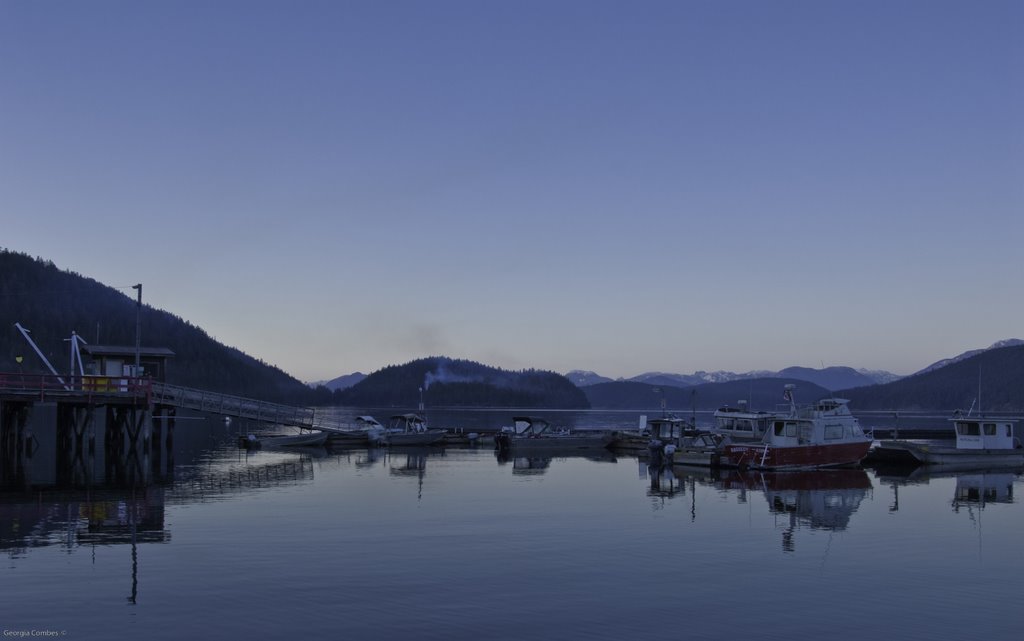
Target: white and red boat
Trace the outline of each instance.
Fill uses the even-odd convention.
[[[790,413],[775,415],[762,439],[757,442],[726,443],[722,445],[719,460],[721,465],[758,469],[806,469],[857,464],[868,452],[874,439],[864,433],[858,421],[847,408],[848,400],[839,398],[826,398],[809,405],[797,406],[793,401],[791,385],[787,385],[785,398],[790,401]]]

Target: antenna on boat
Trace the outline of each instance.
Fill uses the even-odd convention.
[[[784,385],[784,399],[790,403],[791,410],[795,410],[795,403],[793,391],[797,385],[790,383]]]
[[[691,388],[691,400],[692,422],[692,428],[696,430],[696,397],[697,393],[695,388]]]

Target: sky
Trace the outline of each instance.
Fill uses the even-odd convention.
[[[143,302],[181,316],[216,338],[309,382],[440,354],[509,369],[590,370],[615,378],[647,372],[738,371],[841,365],[909,374],[947,356],[1024,334],[1021,287],[1024,215],[1024,2],[767,0],[659,1],[548,0],[133,1],[0,0],[0,247],[30,254],[117,288],[143,283]]]

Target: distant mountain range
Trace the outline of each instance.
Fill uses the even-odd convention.
[[[688,409],[709,410],[725,405],[737,406],[742,399],[752,408],[770,410],[782,403],[782,391],[786,383],[795,383],[798,403],[833,395],[850,400],[853,411],[884,410],[919,411],[928,410],[951,412],[956,409],[992,412],[1024,412],[1024,344],[980,350],[972,356],[950,360],[950,364],[886,383],[846,388],[828,387],[794,377],[754,378],[684,387],[661,385],[635,381],[609,381],[582,387],[593,409],[652,410],[660,408],[663,398],[667,411],[686,413]],[[788,368],[796,373],[804,375],[800,368]]]
[[[724,371],[705,372],[700,370],[691,375],[659,372],[647,372],[628,379],[615,380],[590,371],[574,370],[567,373],[566,377],[580,387],[612,382],[633,382],[672,387],[681,387],[685,388],[710,383],[720,383],[741,380],[772,378],[777,379],[793,379],[812,383],[827,389],[842,389],[890,382],[901,377],[885,371],[857,370],[847,367],[836,367],[818,369],[799,367],[790,367],[777,371],[762,370],[739,373]]]
[[[754,378],[716,383],[707,383],[685,388],[655,385],[633,381],[613,381],[582,387],[592,408],[597,409],[656,411],[661,409],[664,400],[664,410],[675,413],[684,413],[692,408],[696,410],[712,410],[724,406],[738,407],[741,402],[746,402],[751,409],[770,410],[784,402],[783,395],[785,384],[797,385],[796,396],[797,402],[810,402],[830,395],[829,391],[822,387],[793,378]]]
[[[686,388],[707,383],[717,383],[741,380],[767,378],[790,378],[811,383],[832,390],[845,389],[890,383],[904,378],[884,370],[856,369],[840,366],[819,369],[802,367],[789,367],[778,371],[758,370],[741,373],[726,371],[698,371],[692,374],[685,374],[658,372],[646,372],[630,378],[612,379],[591,371],[573,369],[564,376],[580,387],[612,382],[636,382],[654,385]],[[913,375],[930,372],[975,356],[990,350],[1024,345],[1024,339],[1006,339],[997,342],[986,348],[970,350],[956,356],[940,360],[917,372]]]
[[[321,387],[325,387],[333,392],[351,387],[365,379],[367,375],[360,372],[353,372],[355,373],[340,376],[330,380],[324,381],[317,381],[308,383],[309,386],[314,388]]]

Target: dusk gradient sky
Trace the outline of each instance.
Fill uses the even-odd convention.
[[[0,244],[119,288],[142,282],[145,302],[183,317],[220,340],[310,381],[441,354],[506,368],[589,369],[614,378],[648,371],[747,370],[837,364],[909,374],[940,358],[1022,336],[1024,209],[1024,1],[605,1],[597,0],[355,1],[92,1],[0,0]]]

